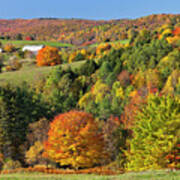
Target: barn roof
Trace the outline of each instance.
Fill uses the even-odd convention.
[[[22,50],[24,51],[28,50],[29,51],[38,51],[44,47],[44,45],[27,45],[23,47]]]

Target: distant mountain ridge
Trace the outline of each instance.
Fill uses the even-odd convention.
[[[0,34],[1,38],[20,39],[27,39],[27,37],[31,37],[29,39],[43,40],[50,41],[57,41],[74,44],[80,45],[85,43],[111,41],[125,39],[127,38],[127,31],[130,29],[135,29],[137,30],[145,28],[151,30],[153,30],[163,24],[168,24],[170,23],[175,24],[180,22],[180,14],[175,15],[173,14],[160,14],[156,15],[152,15],[143,17],[136,19],[129,19],[107,20],[109,21],[101,20],[95,20],[73,19],[67,19],[49,18],[27,19],[29,20],[21,19],[16,19],[10,20],[0,19]]]

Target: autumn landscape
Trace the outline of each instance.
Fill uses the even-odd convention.
[[[96,180],[137,180],[141,179],[162,180],[180,180],[180,14],[153,14],[136,18],[124,18],[108,20],[92,20],[77,18],[39,18],[25,19],[21,18],[9,19],[0,19],[0,179],[24,179]]]

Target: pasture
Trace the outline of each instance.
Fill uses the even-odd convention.
[[[1,174],[0,176],[0,180],[180,180],[180,171],[171,172],[166,170],[166,171],[160,170],[162,171],[152,171],[136,173],[126,173],[121,175],[111,176],[90,175],[85,174],[79,175],[73,174],[75,175],[55,175],[51,174],[33,173],[25,173],[9,174],[5,175]]]
[[[85,60],[81,61],[80,61],[69,64],[65,64],[54,66],[41,67],[37,67],[36,65],[32,63],[32,64],[25,65],[22,69],[15,71],[8,72],[4,72],[0,74],[0,85],[5,84],[19,85],[20,84],[23,82],[32,83],[47,77],[51,70],[60,66],[64,69],[67,69],[68,67],[72,67],[70,68],[75,69],[79,67],[84,63],[87,61]]]
[[[60,47],[73,47],[73,45],[69,44],[62,43],[58,42],[48,41],[37,41],[33,40],[29,41],[25,40],[0,40],[0,42],[4,45],[8,44],[12,44],[17,47],[21,47],[25,45],[43,45],[47,46]]]

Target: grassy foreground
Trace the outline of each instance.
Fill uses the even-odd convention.
[[[180,171],[173,172],[163,171],[148,171],[150,172],[132,173],[128,173],[120,175],[114,176],[107,176],[89,175],[56,175],[35,173],[27,174],[28,173],[22,174],[24,173],[18,174],[14,174],[0,175],[0,180],[35,180],[33,179],[40,180],[38,179],[47,180],[180,180]]]
[[[43,45],[47,46],[60,47],[73,47],[73,45],[69,44],[62,43],[58,42],[46,41],[38,41],[34,40],[30,41],[22,40],[0,40],[0,41],[3,45],[8,44],[12,44],[16,46],[17,47],[21,47],[25,45]]]

